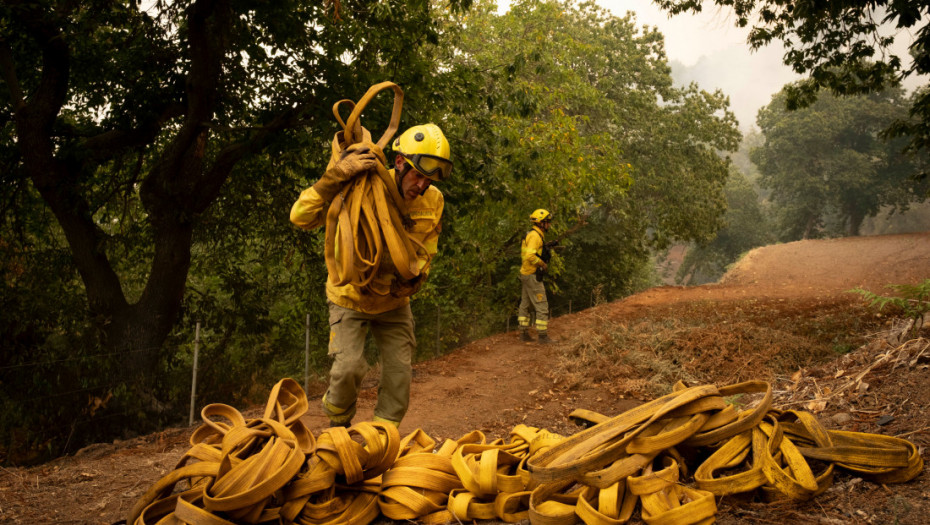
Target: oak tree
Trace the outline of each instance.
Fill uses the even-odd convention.
[[[262,169],[241,170],[246,161],[311,144],[316,151],[332,133],[331,104],[403,69],[416,51],[409,43],[434,36],[429,5],[418,0],[378,2],[304,2],[293,0],[259,3],[223,0],[156,1],[150,4],[119,0],[86,3],[46,0],[14,0],[0,5],[0,116],[5,210],[16,223],[30,193],[35,190],[56,220],[86,293],[87,308],[108,350],[124,355],[123,367],[138,374],[152,370],[166,336],[178,317],[192,260],[191,246],[207,212],[235,177],[262,177]],[[244,195],[226,194],[225,222],[235,222],[237,208],[250,206]],[[308,166],[319,168],[324,159],[313,159]],[[468,1],[453,0],[455,9]],[[390,20],[391,34],[382,31]]]
[[[780,237],[785,241],[824,236],[857,235],[864,218],[876,215],[884,205],[904,210],[909,203],[925,199],[926,181],[913,183],[909,177],[917,170],[914,157],[901,153],[901,141],[885,141],[879,135],[881,130],[905,112],[907,101],[900,89],[852,97],[838,97],[823,92],[810,107],[793,111],[785,110],[786,89],[776,95],[768,106],[760,111],[757,122],[765,139],[764,144],[752,151],[751,156],[761,174],[760,183],[771,190],[770,198],[777,211]]]

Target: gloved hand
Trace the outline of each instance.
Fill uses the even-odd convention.
[[[391,287],[390,294],[395,297],[408,297],[414,295],[419,290],[422,285],[422,275],[418,275],[410,280],[405,280],[395,275],[395,277],[391,282]]]
[[[351,147],[343,152],[341,159],[330,168],[323,175],[313,186],[317,193],[326,201],[331,201],[342,188],[344,184],[359,174],[375,168],[379,162],[377,156],[367,147]]]

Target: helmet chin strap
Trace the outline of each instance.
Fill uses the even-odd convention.
[[[410,168],[405,162],[403,165],[403,171],[397,170],[399,171],[396,184],[397,184],[397,188],[399,193],[403,196],[404,192],[402,186],[402,182],[404,178],[408,172]]]
[[[404,169],[398,173],[397,181],[397,185],[398,191],[401,195],[405,194],[402,187],[402,182],[405,176],[414,168],[404,161],[403,165]],[[422,197],[429,188],[429,184],[418,194]]]

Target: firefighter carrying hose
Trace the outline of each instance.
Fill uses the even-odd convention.
[[[547,257],[544,258],[545,244],[545,235],[551,224],[552,214],[544,209],[537,209],[529,216],[533,226],[524,239],[521,246],[521,256],[522,262],[519,276],[522,286],[522,297],[518,313],[518,321],[521,331],[521,337],[523,341],[533,341],[528,332],[530,321],[530,308],[535,311],[535,325],[540,343],[549,343],[548,330],[549,309],[545,288],[541,277],[548,267]]]
[[[360,385],[369,367],[364,356],[365,339],[370,328],[380,354],[381,374],[374,420],[399,425],[409,406],[412,356],[415,350],[414,323],[409,297],[419,289],[428,274],[428,260],[436,254],[444,201],[441,191],[430,184],[448,178],[452,169],[449,144],[439,127],[433,123],[411,127],[393,142],[394,168],[391,172],[413,222],[406,234],[424,246],[425,253],[417,255],[421,273],[411,280],[405,280],[391,270],[393,265],[382,266],[374,280],[390,288],[390,293],[381,295],[363,290],[351,284],[336,287],[332,274],[327,277],[326,291],[329,307],[330,340],[329,353],[334,359],[331,369],[329,387],[322,400],[323,408],[333,426],[349,426],[355,414]],[[330,203],[352,178],[373,168],[379,160],[366,148],[350,151],[325,172],[317,183],[303,191],[291,211],[290,220],[299,227],[310,230],[324,224]]]

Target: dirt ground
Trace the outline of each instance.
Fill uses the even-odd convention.
[[[491,437],[505,437],[518,422],[568,435],[580,430],[566,416],[574,408],[586,408],[611,416],[668,391],[676,380],[723,385],[756,378],[774,383],[777,407],[811,410],[827,427],[905,437],[917,445],[926,461],[930,430],[930,336],[926,327],[919,338],[901,337],[903,323],[888,312],[877,312],[849,290],[857,286],[888,296],[887,284],[916,284],[930,277],[930,232],[914,234],[798,242],[764,247],[751,252],[718,283],[696,287],[665,286],[550,321],[556,344],[546,346],[520,342],[517,332],[497,334],[415,367],[411,409],[400,428],[402,436],[420,427],[436,439],[457,438],[477,428]],[[121,521],[143,491],[172,469],[186,450],[192,428],[179,428],[126,441],[89,446],[73,455],[37,467],[0,469],[0,523],[112,524]],[[926,524],[930,513],[930,480],[926,470],[915,479],[903,485],[877,485],[843,470],[836,475],[832,489],[806,503],[765,503],[751,497],[718,498],[719,523],[881,523]],[[324,385],[312,385],[307,425],[316,434],[329,425],[316,404]],[[376,393],[377,371],[371,371],[361,397],[358,420],[371,418]]]

